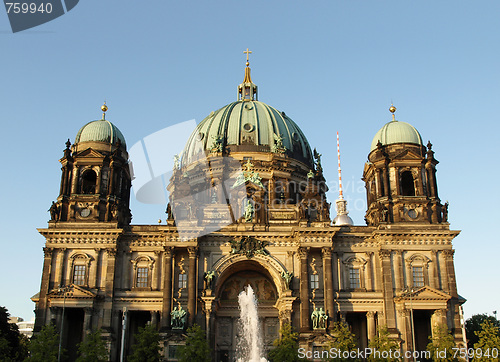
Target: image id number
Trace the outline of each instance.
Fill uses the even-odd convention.
[[[50,14],[52,11],[52,3],[41,3],[38,7],[36,3],[4,3],[7,7],[7,13],[11,13],[11,12],[15,14],[24,13],[24,14],[29,13],[33,14],[36,13],[46,13]]]

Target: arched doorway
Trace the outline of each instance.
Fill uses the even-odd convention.
[[[261,324],[262,340],[266,350],[278,336],[279,330],[279,313],[275,306],[279,296],[278,289],[267,269],[254,260],[244,260],[233,264],[223,272],[218,281],[216,289],[218,304],[214,317],[214,325],[215,329],[214,338],[217,361],[235,361],[238,339],[242,338],[239,327],[239,313],[238,296],[247,286],[251,286],[258,300],[258,311]]]

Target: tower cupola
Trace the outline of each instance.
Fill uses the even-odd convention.
[[[423,145],[422,138],[417,129],[408,123],[397,121],[395,117],[396,108],[392,104],[389,110],[392,114],[392,120],[384,125],[374,136],[363,175],[367,192],[367,200],[368,208],[365,218],[368,225],[378,225],[382,223],[439,223],[447,221],[447,211],[443,209],[437,194],[436,171],[435,167],[438,162],[435,158],[429,142],[429,150]]]
[[[101,108],[103,112],[102,119],[90,122],[85,125],[78,131],[73,146],[68,140],[64,154],[60,161],[62,165],[62,172],[60,194],[56,202],[50,207],[51,222],[115,222],[120,226],[125,226],[130,222],[131,216],[129,208],[129,203],[131,182],[125,140],[118,128],[106,119],[106,112],[108,108],[105,103]]]

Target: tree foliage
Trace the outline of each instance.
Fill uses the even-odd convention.
[[[348,352],[352,351],[357,350],[358,346],[357,345],[356,336],[350,330],[348,325],[344,322],[337,322],[332,325],[331,333],[335,339],[328,343],[326,348],[329,352],[333,349],[338,353]],[[326,359],[326,361],[357,361],[360,359],[350,358],[343,358],[340,354],[339,357],[333,357],[329,359]]]
[[[79,356],[76,360],[76,362],[104,362],[108,360],[108,352],[106,344],[106,341],[102,339],[101,334],[103,332],[99,329],[91,333],[86,336],[85,340],[80,343],[78,349]]]
[[[474,344],[474,361],[479,361],[486,360],[494,362],[498,362],[500,359],[498,356],[500,353],[500,329],[497,324],[499,323],[495,320],[498,323],[494,323],[489,319],[485,319],[481,325],[481,330],[475,332],[478,338],[478,342]],[[496,352],[493,351],[496,349]]]
[[[56,362],[58,358],[59,335],[56,331],[56,325],[50,324],[44,326],[39,333],[35,334],[31,339],[30,344],[30,354],[29,361],[38,362]],[[63,349],[60,353],[64,353]]]
[[[160,341],[160,337],[158,332],[153,325],[148,325],[143,328],[139,328],[139,332],[135,335],[136,343],[132,347],[132,354],[126,359],[130,362],[157,362],[161,360],[159,341]]]
[[[27,338],[19,332],[17,325],[13,323],[9,323],[9,317],[10,315],[5,307],[0,307],[0,361],[16,361],[23,360],[27,355],[26,343]]]
[[[269,361],[274,362],[280,362],[285,361],[290,362],[303,361],[303,359],[298,357],[298,333],[294,332],[290,324],[286,323],[280,330],[280,338],[276,339],[273,343],[275,348],[269,351],[268,356]]]
[[[431,342],[427,345],[427,349],[431,354],[433,361],[445,362],[446,361],[458,361],[456,350],[452,349],[457,347],[456,346],[453,335],[449,331],[447,327],[442,325],[434,326],[433,335],[429,337],[430,341]]]
[[[372,353],[368,358],[369,361],[386,361],[391,362],[399,360],[394,357],[395,351],[399,351],[399,346],[397,342],[389,337],[389,332],[387,326],[382,325],[377,328],[377,335],[370,341],[369,346],[371,350],[378,353]]]
[[[488,316],[487,314],[474,314],[471,318],[467,319],[465,323],[466,335],[468,343],[467,344],[468,348],[473,348],[475,344],[479,341],[479,339],[476,333],[482,330],[481,326],[485,320],[488,320],[496,327],[500,328],[500,323],[497,319],[492,316]]]
[[[211,353],[206,337],[205,333],[198,324],[194,324],[193,326],[187,329],[187,337],[184,346],[179,346],[179,362],[192,362],[194,361],[199,362],[211,362]]]

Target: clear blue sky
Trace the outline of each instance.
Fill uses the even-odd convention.
[[[0,265],[0,305],[5,305],[13,315],[30,319],[35,305],[28,299],[39,290],[44,240],[35,229],[47,226],[49,204],[59,195],[60,159],[66,138],[73,140],[80,126],[99,117],[104,98],[110,108],[106,117],[120,128],[130,146],[150,134],[171,125],[193,119],[200,121],[209,113],[236,99],[236,88],[243,78],[245,48],[251,48],[252,79],[259,87],[259,99],[285,112],[299,125],[311,143],[323,156],[323,168],[334,192],[336,185],[336,131],[340,131],[344,180],[352,217],[357,225],[364,225],[365,191],[360,179],[374,133],[391,118],[388,108],[393,100],[398,120],[409,122],[419,130],[425,142],[432,140],[438,161],[438,183],[441,200],[450,202],[449,216],[452,228],[463,231],[454,241],[458,292],[469,301],[464,305],[466,316],[499,310],[500,240],[497,232],[499,195],[498,136],[500,132],[498,113],[500,94],[500,30],[498,1],[364,1],[360,0],[294,1],[103,1],[81,0],[77,7],[55,21],[12,35],[6,14],[0,10],[1,87],[0,102],[2,175],[0,179],[2,206],[0,213],[2,261]],[[164,215],[164,206],[143,205],[132,199],[133,223],[154,223]]]

